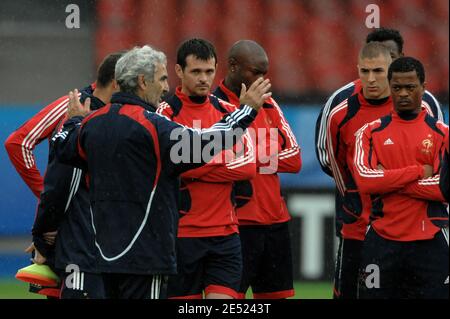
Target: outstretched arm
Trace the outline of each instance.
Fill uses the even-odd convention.
[[[252,123],[256,116],[258,111],[266,99],[271,96],[270,90],[270,81],[260,78],[254,82],[248,90],[243,86],[241,93],[241,100],[246,103],[234,112],[225,115],[221,120],[211,127],[203,130],[188,128],[179,124],[169,121],[166,117],[160,116],[157,120],[157,126],[162,138],[163,152],[169,153],[170,162],[175,166],[174,170],[180,174],[188,170],[202,166],[208,162],[223,150],[232,148],[236,141],[240,139],[248,126]],[[154,118],[154,114],[147,112],[146,116],[149,118]],[[202,156],[202,154],[207,154],[211,156]]]

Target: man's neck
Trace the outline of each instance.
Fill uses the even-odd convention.
[[[189,96],[191,95],[189,91],[183,86],[181,86],[181,90],[180,88],[181,93],[185,95],[185,96]]]
[[[374,105],[381,105],[387,102],[389,98],[389,96],[383,98],[371,99],[365,98],[365,99],[369,104]]]
[[[231,91],[238,97],[240,96],[241,88],[241,86],[236,86],[232,85],[231,81],[229,77],[226,77],[224,81],[224,83],[225,87],[229,89]]]
[[[366,92],[365,91],[363,87],[362,92],[362,94],[365,99],[368,100],[380,100],[386,98],[390,96],[390,90],[388,90],[385,92],[384,92],[377,97],[376,98],[372,97],[368,97]]]
[[[99,99],[104,103],[106,104],[109,103],[110,99],[111,99],[112,91],[106,88],[102,88],[96,87],[94,91],[93,92],[93,96],[94,96]]]
[[[206,94],[205,96],[195,95],[188,91],[185,87],[181,86],[181,93],[188,97],[193,103],[198,104],[203,104],[206,100],[208,96]]]
[[[396,111],[399,117],[403,119],[403,120],[407,120],[407,121],[415,119],[420,114],[421,110],[420,107],[419,109],[411,111]]]

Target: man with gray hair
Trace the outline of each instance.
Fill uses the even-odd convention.
[[[110,104],[82,119],[89,111],[89,102],[83,106],[79,103],[76,90],[70,93],[69,119],[65,124],[63,130],[54,140],[57,153],[61,161],[87,169],[89,174],[92,223],[96,233],[97,263],[103,274],[107,298],[145,298],[158,299],[165,296],[166,277],[176,273],[175,241],[178,222],[177,195],[179,174],[206,164],[204,159],[193,163],[193,145],[198,144],[201,154],[205,148],[212,149],[216,154],[226,147],[232,147],[224,141],[236,134],[235,130],[240,129],[240,134],[251,124],[264,100],[271,95],[269,80],[258,80],[248,90],[244,89],[241,96],[245,104],[208,129],[200,130],[190,129],[170,121],[165,117],[154,113],[162,95],[169,90],[165,55],[147,46],[133,48],[119,60],[116,66],[116,78],[121,91],[113,96]],[[190,160],[179,163],[173,162],[171,148],[180,143],[188,146]],[[211,137],[219,134],[220,138],[211,141]]]

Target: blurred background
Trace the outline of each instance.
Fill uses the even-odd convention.
[[[283,190],[293,219],[291,230],[294,259],[294,272],[299,298],[330,298],[336,241],[334,233],[333,208],[334,204],[333,181],[321,171],[316,159],[314,148],[315,123],[321,107],[332,92],[357,78],[356,68],[358,51],[370,30],[365,25],[368,4],[376,4],[380,8],[380,26],[398,29],[405,39],[404,54],[418,58],[425,64],[427,87],[441,102],[448,124],[449,20],[449,2],[445,0],[277,0],[66,0],[1,0],[0,6],[0,141],[4,141],[8,135],[43,107],[75,87],[80,88],[94,81],[97,65],[107,53],[149,43],[167,54],[171,91],[178,85],[174,70],[177,46],[184,40],[193,37],[201,37],[209,40],[216,46],[219,62],[215,85],[225,75],[227,51],[234,42],[241,39],[254,39],[266,49],[270,60],[269,77],[272,81],[274,94],[290,124],[302,149],[303,168],[299,174],[282,176]],[[28,298],[26,286],[14,281],[15,270],[28,264],[30,258],[22,251],[28,246],[37,200],[13,168],[3,147],[0,150],[0,298]],[[80,12],[80,28],[66,28],[66,7],[72,3],[78,5]],[[48,143],[44,141],[36,149],[37,165],[45,173]]]

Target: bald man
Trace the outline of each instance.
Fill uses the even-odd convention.
[[[243,258],[243,272],[239,296],[243,299],[248,288],[252,288],[254,298],[275,299],[287,298],[294,295],[292,261],[289,231],[289,225],[290,216],[283,198],[280,193],[280,182],[277,173],[298,173],[301,168],[301,161],[300,150],[295,137],[280,108],[274,99],[270,97],[265,102],[251,129],[253,143],[256,143],[257,169],[256,177],[250,180],[235,182],[234,188]],[[228,55],[228,70],[225,78],[214,92],[217,97],[238,106],[242,84],[248,87],[259,78],[265,76],[268,70],[269,62],[266,52],[258,43],[248,40],[242,40],[234,44],[231,48]]]

